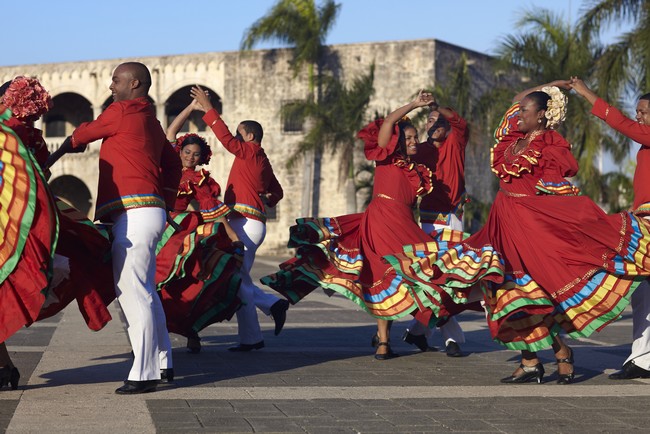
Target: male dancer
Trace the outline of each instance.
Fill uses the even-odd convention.
[[[634,196],[633,209],[634,214],[650,220],[650,92],[641,96],[637,104],[636,113],[636,121],[625,116],[619,110],[605,102],[586,86],[583,81],[573,76],[571,82],[572,89],[585,98],[593,107],[591,113],[604,121],[612,128],[631,139],[639,143],[641,147],[637,154],[637,162],[633,182]],[[646,279],[635,291],[632,296],[631,303],[633,311],[633,341],[630,355],[624,363],[621,370],[610,375],[609,378],[613,380],[641,378],[650,378],[650,285]]]
[[[426,124],[428,140],[418,145],[417,154],[410,158],[414,161],[426,165],[434,174],[432,192],[421,199],[419,210],[422,229],[428,233],[445,228],[462,231],[463,227],[462,217],[464,204],[466,200],[464,168],[465,150],[469,135],[466,121],[452,109],[447,107],[440,107],[434,98]],[[464,334],[456,319],[452,317],[444,324],[439,327],[444,339],[447,357],[462,357],[462,353],[459,344],[465,342]],[[418,347],[423,351],[430,349],[427,342],[427,335],[432,332],[429,328],[413,320],[404,335],[403,340]]]
[[[115,391],[119,394],[134,394],[154,391],[160,380],[173,380],[172,351],[162,304],[156,291],[155,272],[155,250],[165,226],[167,208],[172,210],[181,175],[181,161],[170,145],[147,97],[151,82],[150,72],[144,64],[134,62],[121,63],[114,71],[110,87],[114,101],[96,120],[81,124],[48,160],[48,167],[67,152],[80,152],[86,149],[87,144],[99,139],[103,139],[100,151],[98,193],[95,219],[113,222],[112,256],[116,295],[127,321],[127,328],[134,355],[134,361],[125,384]]]
[[[289,306],[288,301],[264,292],[254,284],[250,275],[256,251],[266,236],[266,207],[274,207],[283,196],[283,191],[273,172],[271,165],[261,145],[263,134],[262,126],[258,122],[251,120],[242,121],[237,128],[237,135],[233,136],[217,111],[213,107],[204,90],[198,86],[191,88],[191,95],[201,106],[206,113],[202,118],[211,128],[224,147],[236,157],[230,171],[224,198],[224,202],[234,210],[228,216],[229,223],[245,246],[244,259],[241,271],[242,281],[238,295],[243,303],[237,314],[240,344],[228,350],[242,352],[265,347],[255,307],[259,308],[267,315],[272,315],[275,323],[275,335],[279,335],[286,319],[286,312]]]

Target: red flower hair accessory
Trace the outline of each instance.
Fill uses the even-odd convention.
[[[197,134],[193,133],[188,133],[176,139],[175,145],[175,149],[179,154],[184,146],[190,144],[198,144],[201,149],[201,158],[198,163],[198,165],[203,165],[208,164],[212,156],[212,152],[210,147],[205,139]],[[184,143],[189,139],[191,139],[188,143]]]
[[[10,84],[2,98],[2,103],[10,109],[16,118],[23,119],[30,117],[38,118],[53,107],[52,99],[49,93],[43,88],[38,79],[32,77],[18,76]]]

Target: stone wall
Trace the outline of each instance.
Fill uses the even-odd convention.
[[[282,105],[289,101],[305,99],[309,91],[306,71],[294,77],[289,64],[291,52],[287,49],[244,52],[217,52],[171,56],[114,59],[94,61],[0,67],[0,83],[19,75],[37,76],[53,96],[68,92],[79,94],[90,102],[95,117],[101,112],[101,108],[110,96],[109,86],[113,68],[123,61],[141,61],[151,69],[153,83],[150,94],[156,104],[158,116],[165,128],[165,103],[176,90],[196,83],[207,86],[220,96],[223,107],[223,118],[233,132],[241,120],[252,119],[259,121],[265,129],[263,144],[286,195],[277,208],[277,220],[267,222],[267,238],[259,253],[287,252],[288,228],[301,213],[303,179],[300,162],[290,171],[285,164],[303,135],[284,133],[280,112]],[[425,40],[338,45],[330,46],[328,59],[337,73],[346,81],[366,73],[370,65],[375,64],[375,92],[368,109],[368,121],[375,111],[384,113],[406,103],[418,89],[436,82],[438,75],[444,80],[447,65],[454,65],[461,52],[466,51],[474,59],[473,74],[481,82],[480,87],[489,86],[488,57],[431,39]],[[320,183],[319,215],[333,216],[347,213],[345,191],[338,178],[339,155],[326,154],[323,159]],[[53,168],[53,179],[64,174],[78,177],[89,187],[94,200],[97,184],[98,144],[93,144],[86,153],[66,156]],[[487,165],[487,152],[482,147],[468,151],[468,190],[484,200],[491,200],[491,193],[484,179],[491,179]],[[209,169],[216,180],[224,187],[233,158],[218,144],[210,130],[205,133],[214,153]],[[47,137],[48,143],[54,149],[63,138]],[[360,143],[356,161],[362,158]]]

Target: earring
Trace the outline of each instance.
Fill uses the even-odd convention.
[[[541,124],[542,123],[542,119],[540,117],[538,120],[538,124]]]

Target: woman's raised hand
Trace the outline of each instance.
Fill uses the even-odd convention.
[[[413,103],[415,107],[422,107],[432,105],[436,105],[436,101],[432,94],[422,89],[418,94]]]
[[[571,80],[556,80],[552,82],[547,85],[554,86],[555,86],[565,90],[569,90],[572,88],[571,85]]]
[[[213,107],[208,96],[207,92],[198,85],[192,87],[190,92],[192,97],[198,104],[197,108],[207,112],[213,109]]]

